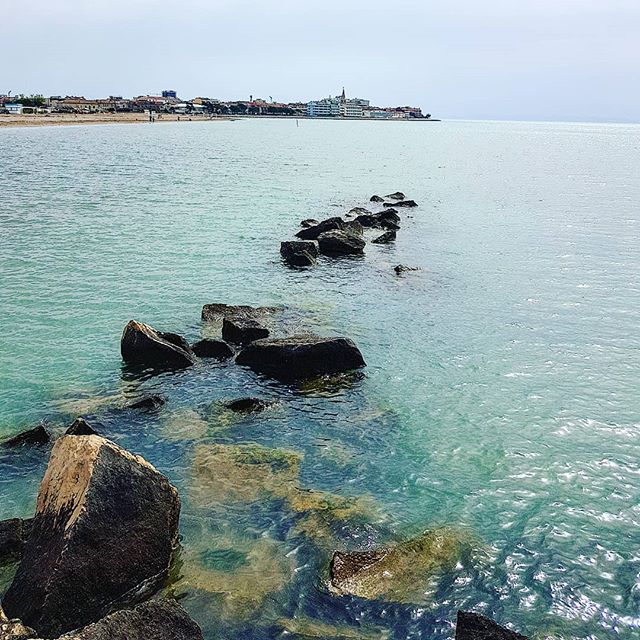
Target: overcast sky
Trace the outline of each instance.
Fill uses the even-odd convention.
[[[368,98],[377,105],[418,105],[432,114],[447,118],[640,121],[640,0],[221,0],[0,0],[0,92],[84,95],[88,96],[157,94],[164,88],[175,88],[182,97],[206,96],[223,99],[273,96],[276,101],[307,100],[341,92],[343,84],[349,96]]]

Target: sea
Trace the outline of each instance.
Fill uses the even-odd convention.
[[[0,438],[8,437],[44,421],[55,436],[82,415],[104,436],[147,459],[173,482],[182,496],[181,548],[166,587],[201,626],[207,640],[290,638],[452,639],[458,609],[478,612],[533,638],[632,640],[640,635],[640,125],[457,121],[397,122],[248,119],[221,121],[0,129]],[[276,332],[347,336],[358,345],[368,365],[358,374],[294,385],[279,384],[229,362],[202,361],[187,370],[135,377],[123,367],[118,347],[123,327],[132,318],[195,340],[217,335],[220,327],[201,322],[202,305],[215,302],[279,307]],[[364,256],[344,259],[321,258],[315,268],[294,270],[281,263],[280,242],[293,237],[303,219],[336,216],[400,189],[420,206],[403,210],[396,242],[386,245],[367,244]],[[333,552],[393,547],[430,531],[442,536],[450,552],[432,561],[406,592],[374,598],[334,593],[329,587],[328,568]],[[0,450],[0,518],[31,517],[51,446]],[[286,461],[254,482],[234,465],[236,450]],[[274,402],[263,412],[238,416],[224,408],[224,402],[248,395]],[[162,394],[167,404],[152,413],[122,408],[147,394]],[[7,589],[14,567],[0,568],[0,593]]]

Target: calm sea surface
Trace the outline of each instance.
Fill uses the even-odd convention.
[[[56,432],[78,415],[89,415],[101,433],[151,461],[177,485],[182,495],[183,566],[176,568],[175,592],[210,638],[277,639],[304,622],[307,636],[334,637],[337,632],[313,624],[343,627],[340,637],[451,638],[457,608],[474,609],[535,637],[637,639],[640,626],[640,126],[473,122],[405,123],[243,121],[0,130],[0,437],[47,418]],[[199,322],[203,303],[283,304],[285,326],[353,337],[369,363],[363,379],[325,388],[290,389],[265,381],[233,365],[202,363],[185,372],[134,380],[123,374],[119,353],[121,329],[131,317],[194,339],[210,331]],[[281,499],[223,499],[192,464],[201,444],[255,442],[304,454],[297,487],[365,498],[372,511],[367,523],[331,522],[331,532]],[[373,540],[401,539],[441,525],[466,541],[463,555],[431,577],[419,602],[401,604],[331,596],[324,585],[331,548],[358,548]],[[398,188],[421,204],[404,218],[395,246],[367,245],[365,259],[324,261],[311,271],[290,271],[280,263],[278,248],[304,218],[337,215]],[[48,456],[47,448],[0,453],[0,517],[29,516]],[[237,419],[221,409],[219,401],[249,395],[273,398],[280,403],[262,414]],[[158,413],[145,415],[119,410],[116,406],[145,392],[162,393],[168,402]],[[397,277],[391,267],[399,263],[422,268]],[[0,589],[11,576],[3,570]]]

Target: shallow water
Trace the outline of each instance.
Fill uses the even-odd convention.
[[[0,434],[8,435],[44,418],[60,429],[78,414],[91,416],[102,434],[144,456],[170,477],[182,494],[183,553],[174,590],[210,638],[274,638],[286,633],[293,617],[320,621],[319,637],[329,637],[326,625],[345,626],[367,637],[450,638],[457,608],[474,608],[531,635],[570,638],[636,638],[640,624],[640,458],[639,216],[640,126],[479,122],[409,123],[248,121],[0,130],[0,332]],[[204,363],[184,372],[134,380],[121,369],[118,338],[127,320],[135,318],[194,339],[207,331],[198,318],[206,302],[285,305],[283,327],[351,336],[369,363],[363,378],[327,389],[293,389],[265,381],[235,366]],[[329,550],[411,535],[444,524],[471,541],[458,562],[431,577],[420,604],[376,602],[328,594],[324,581]],[[395,246],[367,245],[365,259],[324,261],[311,271],[290,271],[279,262],[278,247],[303,218],[335,215],[399,188],[422,205],[407,212]],[[224,491],[205,488],[193,465],[200,445],[252,442],[302,453],[299,479],[272,494],[221,500]],[[0,518],[30,515],[48,453],[38,450],[0,453]],[[291,487],[367,497],[368,522],[326,523],[294,509]],[[280,401],[264,413],[238,419],[222,411],[216,401],[255,394]],[[151,390],[167,396],[168,403],[156,414],[135,414],[109,406]],[[391,268],[398,262],[422,268],[397,277]]]

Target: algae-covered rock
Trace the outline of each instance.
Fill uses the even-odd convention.
[[[443,571],[452,569],[460,558],[466,541],[461,533],[449,528],[442,528],[426,532],[421,536],[393,546],[354,552],[335,552],[331,560],[329,590],[338,595],[351,595],[369,599],[379,599],[406,603],[423,601],[431,580]]]
[[[36,634],[34,630],[29,628],[22,624],[19,619],[9,620],[1,607],[0,608],[0,640],[26,640],[30,638],[35,638]]]
[[[293,560],[287,554],[281,544],[267,538],[253,540],[234,537],[229,538],[207,537],[199,547],[182,554],[181,579],[175,586],[177,590],[198,590],[219,596],[221,613],[225,617],[246,617],[248,613],[259,609],[266,597],[282,589],[292,579],[294,568]]]
[[[245,501],[255,501],[262,497],[287,497],[298,480],[300,465],[304,455],[293,451],[268,448],[255,443],[225,444],[201,445],[196,448],[193,466],[194,482],[193,490],[195,500],[200,504],[214,504],[229,499]]]
[[[386,640],[389,636],[389,632],[385,629],[367,626],[359,627],[352,627],[345,625],[333,625],[309,618],[303,617],[281,618],[277,621],[277,626],[290,637],[291,635],[294,640],[312,639],[331,640]]]
[[[505,628],[499,625],[489,618],[470,612],[458,611],[455,640],[528,640],[525,636]]]

